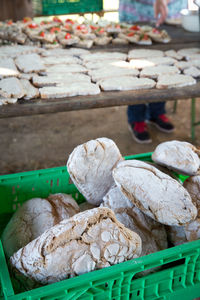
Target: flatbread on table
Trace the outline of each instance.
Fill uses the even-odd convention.
[[[64,85],[53,87],[44,87],[39,89],[40,95],[42,99],[62,98],[68,97],[79,96],[84,95],[82,96],[91,95],[95,95],[100,93],[100,89],[99,89],[98,85],[90,83],[84,82],[80,82],[77,84],[78,83],[73,83],[68,86]]]
[[[13,59],[11,58],[3,58],[5,59],[0,59],[0,77],[18,77],[20,74],[16,67],[16,66]]]
[[[156,83],[155,81],[147,78],[141,78],[126,76],[119,76],[121,77],[117,77],[107,78],[102,80],[98,82],[102,90],[106,91],[117,90],[130,90],[149,89],[155,87]]]
[[[33,84],[37,87],[54,86],[58,85],[59,84],[68,84],[80,82],[91,82],[91,80],[89,76],[84,74],[78,73],[67,73],[67,76],[63,76],[63,74],[61,73],[50,73],[46,76],[44,76],[34,75],[32,79]]]
[[[164,52],[160,50],[143,49],[133,49],[135,50],[130,50],[128,54],[128,58],[129,60],[132,59],[149,58],[156,57],[160,57],[164,56]]]
[[[175,66],[159,65],[160,66],[147,67],[143,69],[142,70],[140,74],[140,78],[145,77],[156,79],[158,76],[166,74],[176,74],[180,73],[180,70],[176,67]]]
[[[158,77],[158,81],[156,87],[156,88],[161,89],[165,89],[181,87],[192,85],[196,84],[196,81],[192,76],[180,74],[175,74],[172,76],[168,74],[166,74]]]
[[[7,78],[0,80],[0,95],[7,98],[22,98],[25,94],[25,92],[21,83],[20,80],[14,77],[9,77],[11,78]]]
[[[140,73],[139,72],[137,69],[133,68],[127,68],[113,67],[107,66],[109,67],[104,67],[100,69],[94,70],[89,71],[88,73],[91,77],[94,82],[100,81],[101,79],[108,78],[124,76],[128,75],[131,76],[136,76]]]
[[[25,73],[36,73],[40,72],[45,71],[45,67],[39,55],[34,53],[35,54],[27,54],[21,55],[16,58],[15,62],[20,71],[24,72]]]

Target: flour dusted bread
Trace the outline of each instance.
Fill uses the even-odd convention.
[[[169,74],[163,74],[165,75],[161,75],[158,77],[158,81],[156,87],[156,88],[160,89],[175,88],[187,86],[196,84],[196,81],[192,76],[180,74],[173,74],[173,76]]]
[[[196,147],[189,143],[174,140],[174,141],[165,142],[158,145],[152,155],[152,157],[153,161],[170,169],[182,174],[189,175],[195,175],[200,167],[199,151]]]
[[[178,68],[174,66],[162,65],[157,65],[159,66],[145,67],[142,71],[141,70],[140,77],[146,77],[156,79],[158,76],[168,74],[173,75],[171,74],[176,74],[180,72]]]
[[[76,147],[70,155],[67,164],[67,168],[71,178],[74,183],[78,189],[83,195],[87,201],[95,205],[99,205],[103,198],[110,188],[114,183],[112,175],[112,171],[119,161],[122,161],[123,159],[118,148],[114,142],[110,139],[106,138],[98,138],[98,139],[89,141],[83,144]]]
[[[61,220],[72,217],[72,216],[80,211],[80,210],[76,202],[70,195],[60,193],[51,195],[46,199],[34,198],[25,202],[22,207],[17,210],[10,220],[5,229],[2,236],[2,240],[4,247],[5,253],[9,258],[15,252],[26,245],[34,239],[41,235],[44,231],[50,228],[60,222]]]
[[[197,209],[193,204],[190,195],[184,187],[174,179],[155,168],[144,162],[133,160],[120,162],[113,171],[113,176],[116,183],[124,195],[136,205],[141,210],[148,216],[161,223],[168,225],[182,225],[195,219],[197,214]]]
[[[200,210],[200,175],[195,175],[197,176],[193,176],[189,177],[184,181],[183,186],[186,188],[190,195],[194,204],[195,204],[198,210]]]
[[[117,219],[120,222],[126,227],[135,232],[141,237],[142,243],[142,249],[141,256],[156,252],[167,248],[168,245],[166,233],[164,225],[162,225],[146,215],[139,209],[126,197],[124,195],[117,186],[115,186],[109,190],[109,191],[105,196],[101,205],[101,207],[106,207],[110,208],[114,212]]]
[[[135,50],[130,50],[128,54],[128,58],[129,60],[132,59],[151,58],[149,57],[160,57],[164,56],[164,52],[160,50],[144,49],[133,49]]]
[[[119,76],[121,77],[116,77],[106,78],[99,81],[98,84],[100,85],[101,89],[105,91],[118,90],[134,90],[145,89],[149,89],[153,88],[156,84],[156,82],[155,81],[148,78],[140,78],[128,76]]]
[[[80,213],[67,220],[66,219],[55,226],[46,231],[39,237],[20,250],[11,257],[10,261],[15,270],[32,279],[43,284],[53,283],[61,280],[115,264],[138,257],[141,252],[141,238],[135,233],[126,228],[122,224],[118,222],[113,212],[107,208],[95,208],[81,213]]]

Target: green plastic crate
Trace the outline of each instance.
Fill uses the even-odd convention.
[[[0,298],[4,299],[27,300],[65,300],[74,300],[78,299],[89,300],[126,300],[130,299],[137,300],[191,300],[200,295],[200,240],[198,240],[132,260],[107,268],[101,270],[95,271],[56,283],[29,291],[25,292],[16,292],[11,278],[9,272],[2,245],[0,241]],[[0,193],[1,197],[0,206],[0,230],[2,231],[12,214],[24,201],[33,197],[45,197],[52,193],[62,192],[70,194],[80,203],[84,201],[83,197],[71,182],[65,167],[58,167],[44,170],[0,176]],[[163,269],[138,279],[134,278],[137,273],[157,266],[162,266]],[[151,153],[126,157],[126,159],[139,159],[145,161],[151,161]]]
[[[103,0],[52,0],[32,0],[33,8],[35,16],[36,15],[58,15],[74,13],[96,12],[102,11],[103,9]]]

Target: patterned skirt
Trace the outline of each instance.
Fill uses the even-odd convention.
[[[141,21],[155,21],[153,3],[154,5],[155,0],[120,0],[119,7],[119,14],[120,22],[126,22],[131,23]],[[168,18],[177,18],[181,15],[180,14],[181,9],[186,8],[187,8],[187,0],[171,0],[168,5]]]

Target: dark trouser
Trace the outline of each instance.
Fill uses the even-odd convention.
[[[165,114],[165,102],[156,102],[158,103],[154,103],[144,104],[134,105],[128,106],[127,112],[128,120],[128,121],[130,124],[134,122],[141,122],[146,120],[150,118],[156,118],[160,115]]]

